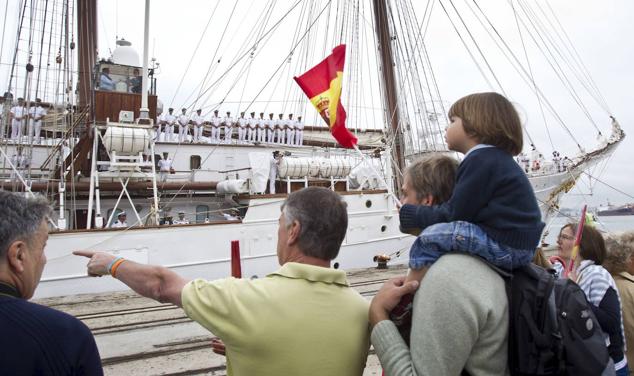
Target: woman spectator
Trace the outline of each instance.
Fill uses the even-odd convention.
[[[608,241],[608,256],[604,264],[605,268],[613,275],[621,300],[622,304],[623,323],[625,332],[626,344],[626,357],[629,363],[634,362],[634,256],[634,231],[630,231]]]
[[[616,376],[628,375],[627,360],[624,355],[624,334],[621,310],[621,302],[617,290],[616,283],[608,271],[602,265],[607,255],[604,238],[594,227],[584,226],[582,233],[581,241],[575,267],[568,277],[576,282],[584,292],[605,335],[609,354],[615,364]],[[559,254],[550,259],[559,276],[564,276],[563,270],[569,265],[576,232],[577,224],[567,224],[561,229],[558,239]]]

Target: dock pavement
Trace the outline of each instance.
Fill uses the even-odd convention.
[[[84,322],[92,331],[99,349],[105,374],[133,376],[138,375],[226,375],[226,358],[211,352],[211,340],[214,335],[187,317],[182,309],[170,304],[162,304],[129,291],[103,294],[89,294],[40,299],[35,302],[69,313]],[[390,265],[389,269],[354,269],[347,272],[349,284],[369,301],[387,279],[407,273],[405,265]],[[371,349],[363,376],[381,375],[381,368],[377,358]]]

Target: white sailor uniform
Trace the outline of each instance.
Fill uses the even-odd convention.
[[[231,143],[234,123],[234,119],[230,116],[226,116],[223,120],[224,126],[224,143],[228,143],[227,144]]]
[[[202,133],[203,135],[204,123],[204,117],[199,115],[196,113],[191,117],[191,121],[193,124],[193,142],[197,143],[201,141]]]
[[[257,122],[258,122],[256,118],[252,116],[252,117],[248,119],[248,132],[247,139],[249,143],[254,143],[256,140],[256,132]]]
[[[248,119],[244,118],[245,117],[241,117],[237,119],[238,129],[238,143],[243,144],[245,143],[247,130]]]
[[[37,143],[40,143],[40,138],[42,122],[43,117],[47,114],[46,110],[40,105],[35,106],[29,109],[30,120],[29,129],[29,136],[32,136],[34,141]]]
[[[162,121],[161,121],[164,125],[164,141],[167,142],[172,142],[174,137],[174,129],[175,119],[176,119],[174,115],[167,113],[166,113],[162,115]]]
[[[185,114],[180,114],[177,121],[178,122],[179,130],[179,143],[184,143],[187,139],[188,130],[189,126],[189,117]]]
[[[212,116],[211,121],[211,142],[214,143],[219,143],[220,141],[220,126],[222,122],[221,118],[217,116]]]
[[[295,145],[298,146],[302,146],[303,142],[303,134],[304,124],[301,120],[297,120],[295,123]]]
[[[279,144],[283,144],[285,143],[286,125],[286,121],[282,119],[278,119],[275,123],[276,124],[277,132],[277,143]]]
[[[264,124],[267,132],[267,142],[269,143],[273,143],[274,141],[275,124],[275,120],[271,119],[267,119]]]
[[[25,107],[17,105],[9,109],[12,116],[12,128],[11,137],[14,141],[18,141],[22,137],[23,133],[24,122],[24,118],[27,113]]]
[[[295,120],[289,118],[286,122],[287,129],[286,130],[286,141],[287,145],[292,146],[296,145],[295,144]]]

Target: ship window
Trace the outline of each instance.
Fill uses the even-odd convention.
[[[196,223],[204,223],[206,218],[209,216],[209,206],[205,205],[197,205],[196,208]]]
[[[365,204],[366,207],[369,208],[372,206],[372,202],[371,200],[367,200]]]
[[[386,225],[382,225],[381,228],[381,232],[385,232],[387,230],[387,226]]]
[[[191,170],[200,169],[201,167],[201,157],[198,155],[191,155],[190,158],[190,168]]]

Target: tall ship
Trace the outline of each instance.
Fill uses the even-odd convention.
[[[481,91],[499,90],[513,100],[518,81],[540,107],[546,133],[564,135],[568,142],[555,145],[544,141],[526,123],[525,150],[517,159],[531,181],[545,221],[557,212],[560,198],[573,187],[582,174],[601,168],[625,135],[578,56],[559,28],[531,27],[528,23],[538,15],[537,9],[513,9],[518,20],[526,23],[519,34],[534,43],[542,56],[520,58],[487,17],[486,9],[473,9],[481,23],[456,25],[465,9],[446,9],[444,2],[429,1],[426,7],[409,1],[374,0],[370,2],[327,1],[265,2],[248,5],[238,1],[227,7],[210,6],[209,19],[202,32],[189,35],[199,40],[196,51],[180,54],[190,59],[183,67],[161,65],[148,54],[152,31],[169,21],[150,18],[150,1],[146,1],[143,54],[122,37],[108,56],[98,56],[99,7],[96,1],[20,1],[14,47],[3,98],[0,149],[1,189],[48,196],[58,215],[50,220],[50,234],[46,250],[48,259],[37,293],[38,297],[110,291],[126,288],[116,280],[87,278],[84,260],[71,254],[73,250],[86,249],[106,251],[140,262],[164,265],[186,277],[221,278],[229,273],[231,241],[239,242],[243,275],[256,278],[276,269],[276,229],[281,205],[289,193],[312,185],[338,191],[348,206],[349,228],[334,267],[349,268],[371,266],[379,253],[405,262],[413,237],[400,233],[396,200],[402,183],[402,172],[413,160],[429,153],[449,153],[444,142],[448,103],[442,95],[438,66],[427,44],[432,14],[444,11],[463,44],[462,48],[482,73]],[[308,70],[341,44],[348,46],[341,99],[348,112],[347,128],[358,138],[358,150],[342,148],[292,78]],[[550,63],[571,102],[583,116],[566,117],[572,107],[555,103],[542,88],[530,68],[540,57]],[[476,40],[468,40],[472,30],[484,27],[495,54],[507,57],[508,68],[492,67]],[[173,91],[180,91],[182,82],[191,82],[189,96],[161,92],[161,71],[182,71],[180,83]],[[501,72],[511,70],[516,77],[513,85],[502,84]],[[590,142],[580,137],[585,132],[598,136]],[[185,6],[172,12],[192,12]],[[543,13],[544,22],[554,15]],[[554,49],[565,55],[552,55]]]

